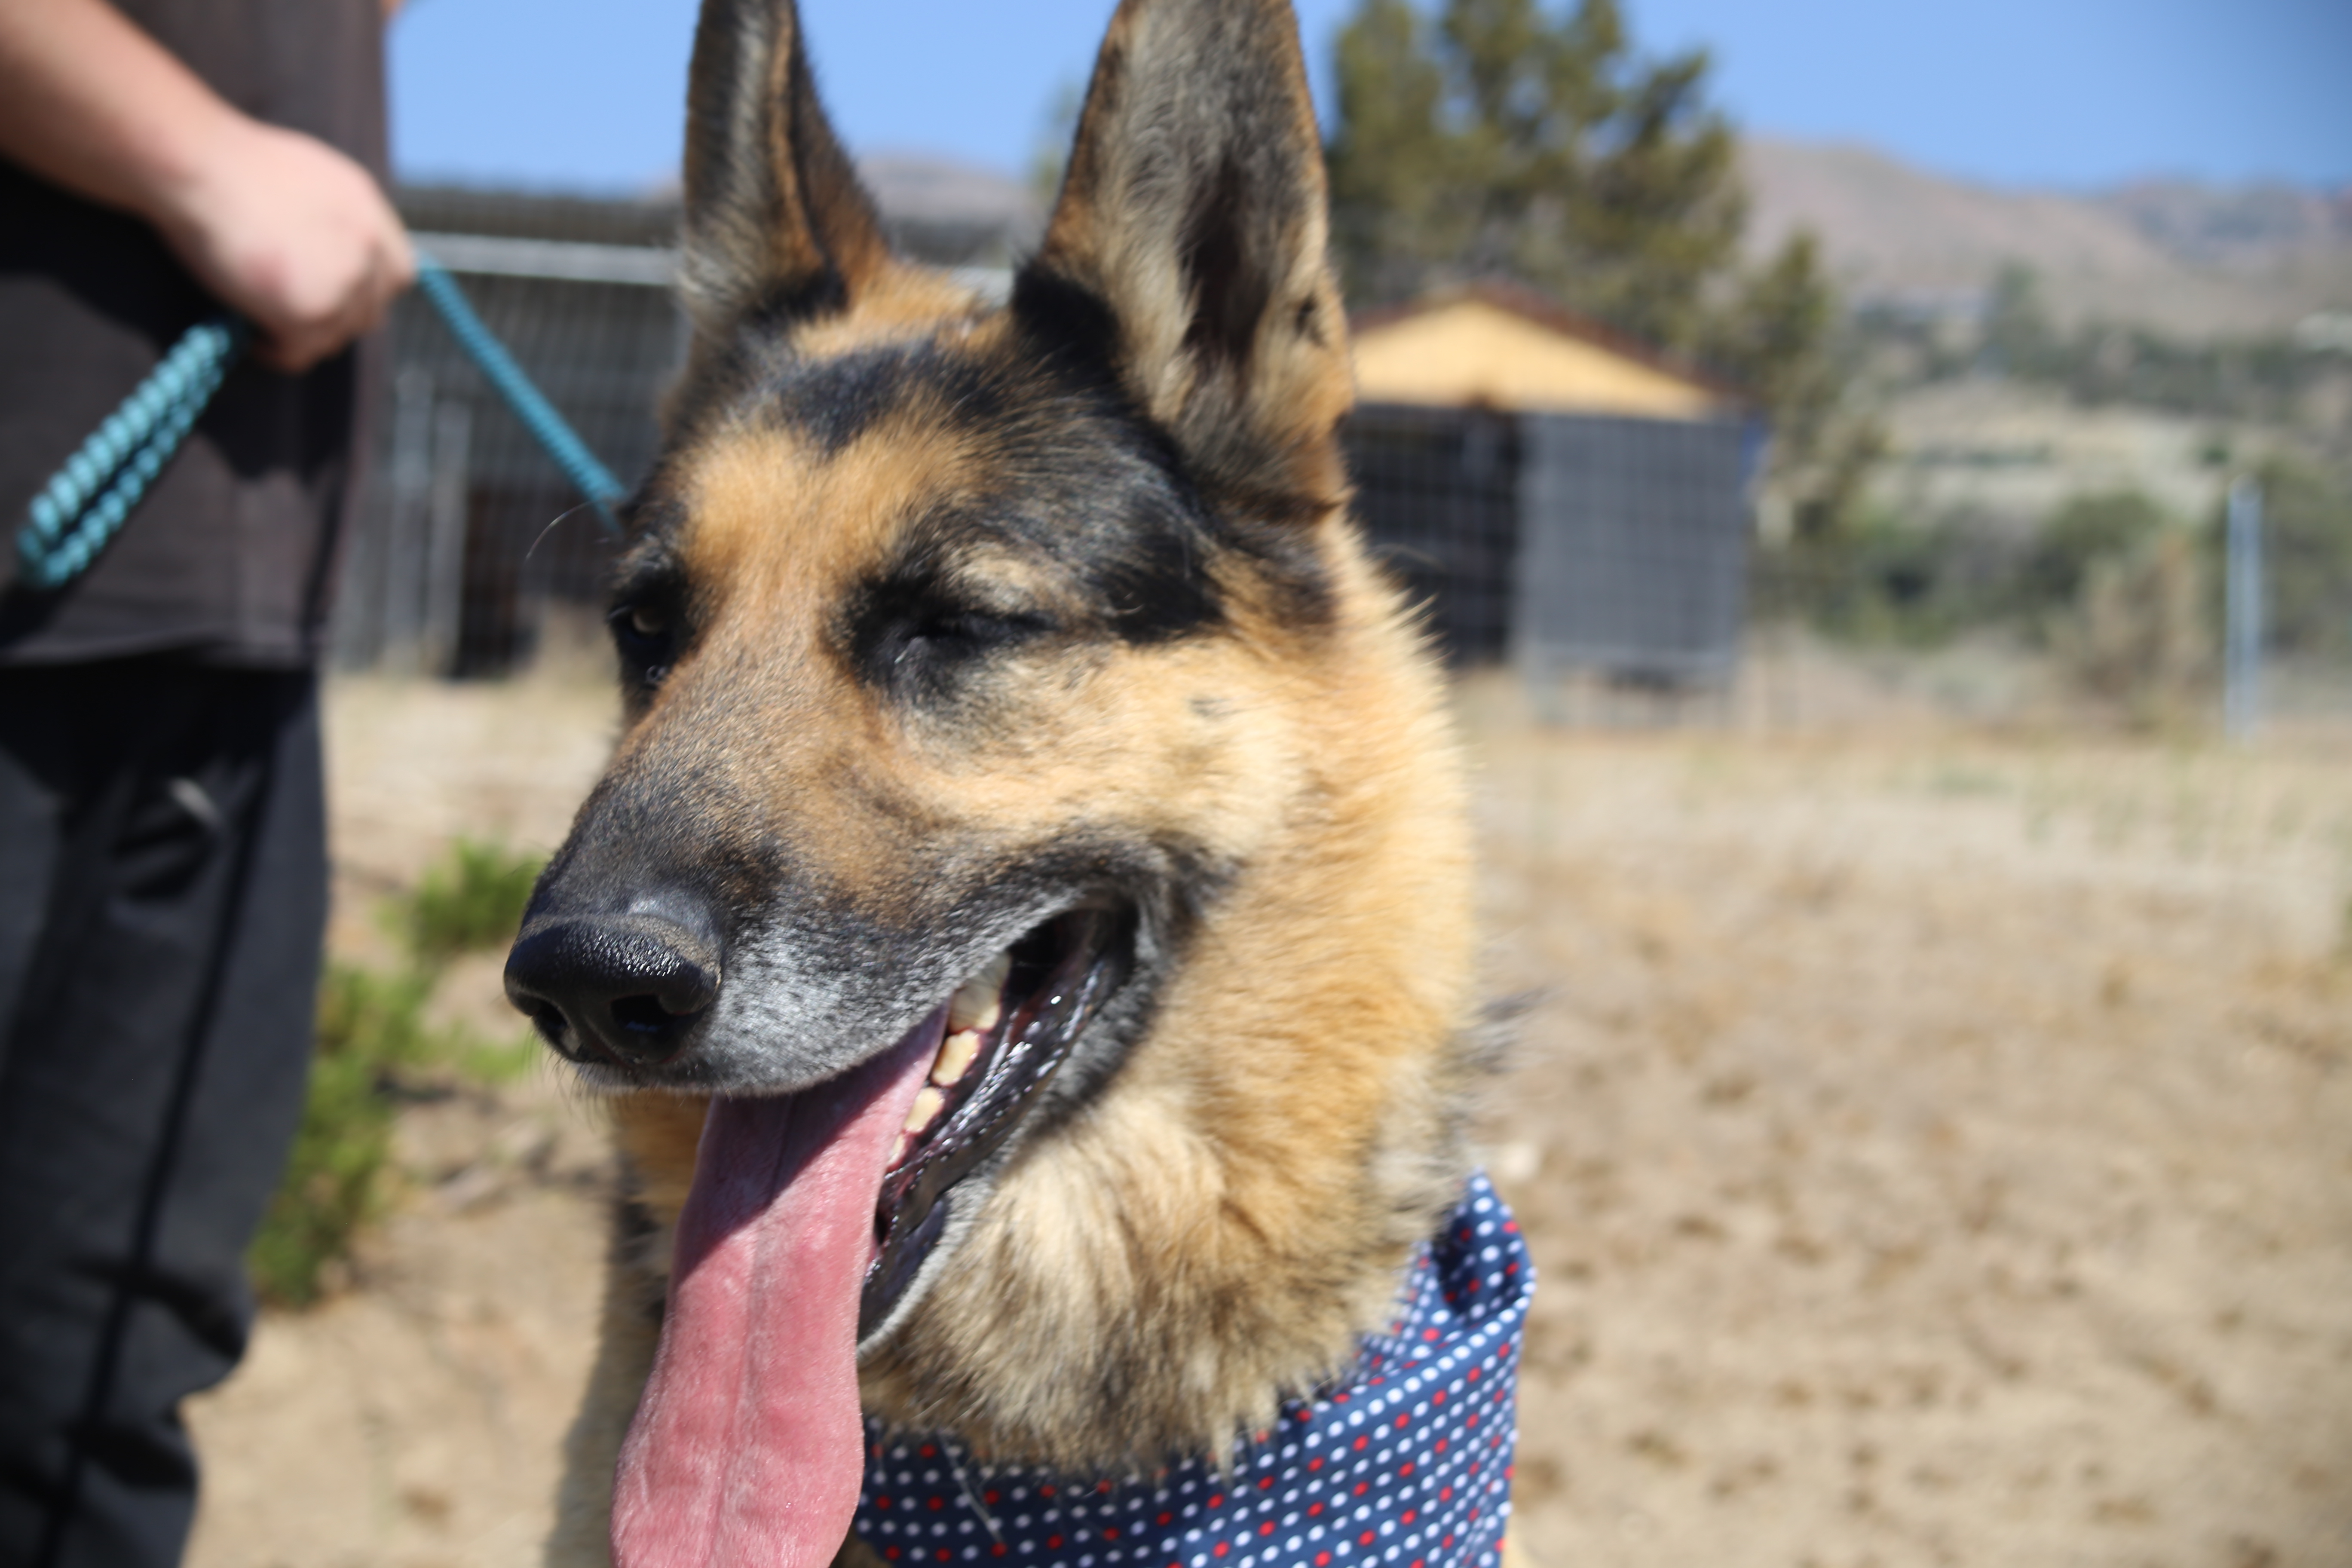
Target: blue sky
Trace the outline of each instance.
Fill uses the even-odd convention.
[[[1716,100],[1746,129],[1772,136],[1868,142],[1922,166],[1989,184],[2084,188],[2159,174],[2226,181],[2274,176],[2316,184],[2352,182],[2352,0],[1975,0],[1928,5],[1883,0],[1625,0],[1636,40],[1650,53],[1705,45],[1716,58]],[[599,190],[642,188],[675,174],[693,0],[410,0],[391,37],[394,159],[403,175]],[[822,86],[837,124],[855,150],[933,150],[1018,174],[1029,164],[1057,89],[1083,79],[1113,0],[802,0]],[[1330,39],[1356,0],[1299,0],[1298,12],[1319,97],[1327,90]]]

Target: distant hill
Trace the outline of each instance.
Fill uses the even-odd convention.
[[[2094,205],[2120,217],[2175,259],[2198,266],[2254,265],[2352,246],[2352,187],[2327,194],[2275,184],[2217,188],[2183,181],[2152,181],[2135,184],[2093,198]]]
[[[1864,145],[1798,143],[1759,139],[1746,142],[1742,159],[1754,205],[1749,243],[1760,252],[1776,247],[1798,226],[1819,234],[1832,270],[1856,298],[1956,305],[1978,295],[2005,263],[2022,263],[2039,273],[2053,308],[2063,318],[2095,317],[2145,324],[2185,336],[2282,331],[2314,310],[2352,309],[2352,191],[2326,194],[2273,185],[2215,188],[2182,182],[2147,182],[2094,195],[1997,189],[1929,174]]]

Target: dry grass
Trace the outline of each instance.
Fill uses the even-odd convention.
[[[2352,877],[2352,756],[2329,745],[2248,756],[2155,746],[1923,737],[1754,742],[1690,735],[1633,740],[1529,733],[1483,690],[1491,907],[1507,983],[1548,987],[1496,1133],[1504,1189],[1520,1207],[1542,1271],[1522,1422],[1518,1516],[1538,1560],[1557,1564],[2158,1563],[2336,1567],[2352,1560],[2352,961],[2342,943]]]
[[[1522,1535],[1541,1566],[2001,1563],[2343,1568],[2352,1549],[2352,747],[2317,733],[2247,756],[2148,742],[1983,739],[1921,724],[1780,742],[1693,731],[1636,737],[1532,731],[1504,684],[1478,682],[1465,696],[1482,772],[1496,984],[1545,991],[1491,1129],[1497,1178],[1522,1212],[1544,1274],[1528,1353],[1518,1480]],[[190,1412],[209,1465],[194,1568],[485,1568],[532,1561],[593,1321],[603,1172],[594,1134],[552,1080],[415,1108],[401,1129],[408,1201],[362,1258],[353,1291],[311,1315],[267,1320],[246,1371]],[[501,689],[343,685],[333,699],[340,945],[361,955],[382,938],[358,910],[462,832],[551,847],[602,755],[610,707],[593,685],[546,680]],[[495,965],[455,973],[438,1005],[496,1017]]]

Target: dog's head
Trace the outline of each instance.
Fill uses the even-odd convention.
[[[1110,26],[1047,236],[1001,308],[893,257],[813,93],[791,0],[707,0],[694,53],[687,171],[686,280],[695,337],[611,611],[625,672],[625,729],[611,764],[540,885],[508,969],[509,994],[593,1083],[716,1096],[683,1217],[663,1348],[625,1459],[615,1539],[754,1542],[780,1562],[822,1561],[855,1499],[859,1361],[867,1405],[908,1420],[944,1420],[1000,1450],[1099,1464],[1224,1441],[1301,1378],[1327,1371],[1386,1297],[1385,1276],[1446,1198],[1446,1055],[1465,996],[1461,827],[1433,685],[1395,604],[1349,532],[1336,427],[1349,401],[1344,320],[1325,257],[1322,170],[1293,21],[1285,0],[1127,0]]]

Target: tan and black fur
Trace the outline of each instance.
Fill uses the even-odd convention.
[[[1284,0],[1127,0],[1110,25],[1051,227],[1003,309],[893,257],[814,95],[791,0],[707,0],[691,73],[686,249],[694,343],[615,595],[626,730],[533,907],[696,908],[724,980],[688,1050],[656,1067],[587,1062],[586,1077],[612,1092],[627,1177],[600,1359],[573,1439],[553,1563],[603,1563],[613,1463],[657,1335],[670,1231],[692,1173],[705,1095],[803,1089],[882,1048],[1024,928],[1078,900],[1118,900],[1136,922],[1132,975],[966,1202],[908,1302],[860,1351],[866,1409],[912,1428],[954,1430],[982,1454],[1099,1473],[1225,1447],[1349,1361],[1356,1337],[1385,1321],[1408,1254],[1460,1192],[1463,1111],[1475,1075],[1464,792],[1436,673],[1407,611],[1350,524],[1336,426],[1350,402],[1344,318],[1325,254],[1324,181],[1293,20]]]

